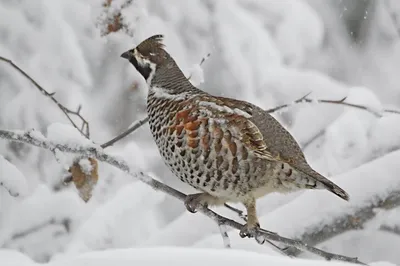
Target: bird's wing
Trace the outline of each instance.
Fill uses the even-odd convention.
[[[209,118],[212,124],[216,125],[220,128],[228,128],[232,138],[240,142],[248,151],[253,153],[257,157],[272,161],[280,160],[276,155],[272,154],[269,150],[267,146],[262,133],[255,123],[250,120],[252,115],[251,112],[247,105],[241,105],[238,103],[245,103],[238,101],[234,104],[231,100],[232,99],[203,96],[197,100],[197,106],[201,116]]]
[[[238,110],[243,113],[246,120],[245,133],[243,137],[245,141],[249,138],[247,145],[255,149],[255,153],[261,157],[267,158],[270,160],[286,162],[295,167],[297,162],[301,165],[306,161],[305,157],[299,145],[292,135],[271,115],[267,112],[259,107],[248,102],[224,97],[216,97],[219,104],[226,106],[234,110]],[[256,142],[256,144],[252,143],[251,139]]]

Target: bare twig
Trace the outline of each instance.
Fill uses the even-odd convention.
[[[201,65],[210,57],[211,53],[208,53],[207,55],[202,58],[199,64],[199,66],[203,66]],[[189,81],[191,79],[193,74],[191,73],[188,78]]]
[[[378,112],[366,106],[355,104],[344,102],[348,98],[346,97],[345,97],[339,100],[314,99],[306,98],[311,94],[309,93],[304,96],[298,99],[293,102],[288,104],[284,104],[270,109],[264,110],[269,113],[273,113],[280,110],[297,104],[308,103],[319,103],[334,104],[346,106],[367,111],[373,114],[378,117],[382,117],[382,113],[387,113],[400,114],[400,110],[390,109],[384,109],[380,112]]]
[[[89,124],[87,120],[82,116],[80,112],[81,110],[81,106],[78,106],[77,111],[73,111],[67,108],[57,101],[54,97],[55,93],[53,92],[51,93],[46,90],[41,86],[29,75],[9,59],[0,56],[0,60],[5,62],[9,64],[21,74],[26,78],[43,94],[47,97],[51,99],[61,110],[65,115],[71,124],[84,136],[89,139],[90,135]],[[82,124],[80,127],[74,122],[70,116],[71,115],[73,115],[77,117],[81,120]]]
[[[173,188],[168,186],[161,182],[152,178],[148,175],[142,172],[136,173],[131,171],[127,163],[123,160],[115,157],[104,152],[100,146],[94,145],[82,146],[74,145],[73,147],[57,143],[52,142],[42,138],[38,140],[34,135],[27,132],[0,130],[0,138],[28,144],[50,150],[58,149],[62,152],[69,153],[73,153],[97,159],[107,163],[123,171],[145,183],[157,191],[163,192],[183,202],[186,199],[187,195]],[[285,245],[294,247],[301,250],[313,253],[328,260],[337,260],[355,263],[362,264],[358,259],[331,253],[321,250],[304,243],[299,240],[295,240],[283,237],[275,233],[267,231],[263,229],[258,229],[255,234],[255,238],[260,245],[268,242],[266,241],[272,241],[279,242]],[[245,225],[222,216],[207,208],[203,207],[198,210],[199,211],[220,225],[222,224],[233,228],[239,230]]]
[[[133,132],[139,128],[143,125],[148,122],[149,118],[147,117],[144,118],[139,120],[138,120],[132,124],[132,125],[129,129],[112,139],[101,145],[102,148],[105,148],[111,146],[115,143]]]

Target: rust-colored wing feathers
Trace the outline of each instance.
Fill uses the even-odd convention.
[[[241,105],[234,104],[231,99],[217,97],[213,98],[206,96],[200,96],[195,101],[198,105],[191,110],[192,115],[197,116],[201,119],[208,119],[212,127],[212,138],[220,139],[222,137],[217,134],[223,134],[222,128],[229,128],[229,138],[237,140],[247,149],[247,152],[253,153],[257,157],[269,160],[276,160],[268,150],[268,148],[264,140],[263,134],[253,122],[248,119],[251,117],[251,110],[250,106],[244,103]],[[231,145],[230,150],[235,142],[230,142],[226,145]]]

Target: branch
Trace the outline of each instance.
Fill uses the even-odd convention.
[[[383,110],[379,112],[370,108],[366,106],[355,104],[344,102],[348,98],[346,97],[345,97],[339,100],[314,99],[306,98],[311,94],[309,93],[304,96],[298,99],[293,102],[288,104],[284,104],[270,109],[264,110],[269,113],[273,113],[282,109],[293,106],[294,105],[305,103],[321,103],[332,104],[341,105],[358,109],[367,111],[374,115],[378,117],[382,117],[382,113],[385,113],[400,114],[400,110],[390,109],[383,109]]]
[[[73,111],[67,108],[57,101],[54,97],[55,93],[53,92],[51,93],[46,90],[40,85],[29,75],[23,70],[15,64],[9,59],[0,56],[0,60],[9,64],[21,74],[26,78],[44,95],[52,100],[61,110],[65,115],[71,124],[84,136],[89,139],[90,135],[89,124],[87,120],[80,114],[81,109],[81,105],[77,109],[77,111]],[[81,128],[74,122],[70,116],[71,115],[73,115],[77,117],[81,120],[82,124]]]
[[[372,200],[370,204],[359,208],[354,211],[354,213],[349,214],[345,214],[334,219],[330,223],[322,225],[316,221],[313,226],[308,228],[306,232],[297,237],[300,240],[314,246],[335,236],[351,230],[358,230],[363,228],[365,224],[376,216],[376,208],[389,210],[400,205],[400,188],[393,191],[383,200]],[[290,247],[285,250],[285,254],[292,256],[298,256],[301,252],[300,250]],[[380,228],[383,230],[386,228]]]
[[[68,219],[62,219],[61,221],[54,219],[56,218],[51,218],[51,219],[40,224],[32,226],[32,227],[20,232],[13,234],[10,240],[10,241],[19,239],[36,232],[41,230],[46,227],[50,225],[58,225],[56,224],[63,226],[66,232],[69,232],[70,222]]]
[[[112,139],[101,145],[101,146],[103,149],[113,145],[114,144],[120,140],[133,132],[148,122],[149,118],[147,117],[144,118],[136,121],[131,125],[129,129]]]
[[[152,178],[148,175],[142,172],[136,173],[131,171],[127,163],[123,160],[115,157],[104,152],[102,148],[96,145],[80,146],[76,145],[72,147],[67,145],[60,144],[52,142],[44,138],[37,139],[31,132],[0,130],[0,138],[23,143],[50,150],[54,150],[57,149],[62,152],[79,154],[83,156],[92,157],[109,164],[138,179],[153,188],[154,190],[163,192],[183,202],[185,201],[187,195],[173,188],[168,186],[161,182]],[[267,231],[263,229],[258,229],[255,233],[255,239],[260,244],[268,243],[268,240],[279,242],[285,245],[294,247],[301,250],[313,253],[328,260],[337,260],[355,263],[362,264],[358,259],[331,253],[321,250],[304,243],[299,240],[295,240],[283,237],[275,233]],[[245,225],[222,216],[207,208],[203,207],[198,210],[214,221],[219,225],[224,225],[239,230]]]

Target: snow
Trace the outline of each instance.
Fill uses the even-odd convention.
[[[169,248],[161,247],[159,248],[116,249],[98,252],[91,252],[65,259],[57,259],[45,265],[52,266],[68,266],[72,265],[77,266],[90,266],[94,265],[98,266],[107,265],[120,265],[120,266],[137,264],[150,266],[163,264],[167,262],[172,265],[201,265],[218,263],[224,265],[241,265],[245,264],[258,265],[266,264],[271,265],[299,266],[304,265],[334,266],[347,265],[347,263],[339,262],[314,261],[276,257],[247,251],[231,250],[198,249],[188,248]],[[2,262],[6,262],[10,265],[32,266],[39,264],[34,263],[28,258],[15,252],[6,250],[0,252],[2,258]],[[393,264],[384,261],[380,261],[369,264],[372,266],[392,266]]]
[[[91,173],[93,169],[93,167],[91,163],[88,159],[84,158],[86,159],[80,159],[79,162],[78,161],[80,167],[84,174],[89,175],[91,175]]]
[[[54,123],[50,125],[49,125],[47,129],[47,140],[48,140],[54,143],[57,143],[66,145],[70,147],[87,146],[93,145],[93,143],[89,140],[84,137],[78,130],[71,125],[63,123]]]
[[[303,104],[293,105],[273,114],[297,139],[311,165],[350,192],[351,201],[346,204],[324,190],[268,195],[256,202],[262,226],[284,236],[295,237],[330,224],[337,218],[383,198],[400,186],[397,176],[399,170],[400,115],[381,112],[386,108],[399,109],[400,95],[398,73],[400,58],[399,36],[384,4],[379,1],[344,1],[330,5],[317,0],[282,1],[276,0],[189,1],[185,0],[112,0],[110,8],[104,8],[104,0],[0,1],[0,56],[7,56],[72,111],[82,106],[81,114],[90,122],[91,140],[87,140],[69,123],[62,110],[9,65],[0,61],[0,129],[27,131],[31,137],[73,147],[98,147],[126,129],[132,122],[145,117],[147,86],[139,73],[118,56],[152,34],[164,34],[166,47],[187,77],[192,73],[192,82],[209,93],[249,101],[266,109],[289,103],[311,92],[309,98],[335,100],[347,97],[346,102],[366,106],[368,111],[335,104]],[[63,185],[63,178],[76,155],[64,154],[58,150],[52,152],[20,143],[0,140],[1,167],[0,173],[12,171],[17,178],[1,174],[0,178],[13,191],[25,197],[12,198],[4,187],[0,187],[0,265],[6,258],[16,264],[49,263],[97,263],[132,264],[136,262],[161,263],[180,259],[184,262],[211,263],[215,259],[234,265],[246,259],[246,263],[299,264],[326,264],[320,261],[287,260],[268,245],[259,246],[255,241],[240,238],[237,231],[227,228],[233,251],[225,251],[219,226],[205,216],[186,212],[183,203],[150,188],[130,175],[99,161],[99,178],[89,202],[82,201],[73,185]],[[388,265],[385,261],[400,264],[397,248],[400,236],[381,230],[382,226],[399,227],[400,208],[376,210],[377,215],[357,231],[346,232],[325,241],[315,240],[319,247],[330,251],[359,257],[371,265]],[[134,175],[141,171],[185,193],[197,192],[176,178],[163,164],[147,124],[104,151],[126,162]],[[364,33],[355,46],[347,31],[346,18],[354,18],[361,2],[375,5],[366,15]],[[125,29],[103,36],[114,16],[120,12]],[[234,213],[221,207],[215,211],[233,219],[240,220]],[[203,65],[198,61],[208,53],[212,55]],[[301,258],[316,258],[305,252]]]
[[[0,154],[0,187],[2,187],[8,191],[10,195],[14,197],[25,196],[28,190],[28,188],[25,176],[18,170],[18,168],[7,160]]]
[[[201,64],[194,64],[189,70],[190,76],[189,74],[190,80],[190,81],[194,86],[198,86],[202,83],[204,82],[204,77],[203,68],[199,65]]]
[[[34,261],[27,256],[17,251],[9,249],[0,249],[0,261],[3,265],[18,266],[30,266],[39,265],[35,263],[34,262]]]
[[[336,262],[327,262],[303,260],[294,260],[290,258],[282,258],[259,254],[253,252],[234,250],[195,249],[187,248],[170,248],[160,247],[158,248],[146,248],[128,249],[112,250],[108,251],[87,253],[70,260],[56,261],[50,264],[52,266],[65,266],[69,265],[84,266],[96,265],[98,266],[116,264],[121,266],[126,265],[139,264],[153,266],[167,263],[175,266],[186,265],[213,265],[217,263],[223,265],[242,265],[246,264],[253,265],[294,265],[326,265],[339,266],[348,264]]]

